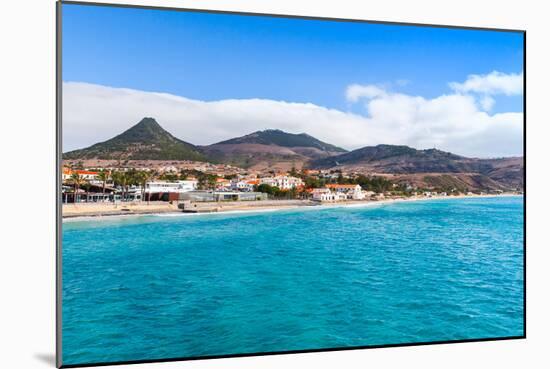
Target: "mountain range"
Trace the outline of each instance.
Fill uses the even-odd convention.
[[[524,184],[523,157],[518,157],[487,159],[470,158],[435,149],[418,150],[407,146],[395,145],[376,145],[362,148],[336,156],[310,161],[309,166],[315,169],[339,169],[347,171],[393,174],[409,180],[421,177],[424,183],[438,187],[504,189],[515,188],[523,188]],[[436,173],[446,173],[444,184],[440,178],[432,175]]]
[[[71,151],[63,154],[63,159],[70,160],[98,159],[137,160],[187,160],[229,164],[240,167],[259,170],[287,170],[291,168],[332,169],[363,173],[391,174],[406,181],[420,185],[451,186],[458,188],[476,188],[501,189],[524,188],[524,164],[523,157],[488,159],[469,158],[435,149],[419,150],[407,146],[397,145],[385,145],[369,146],[351,151],[321,141],[305,133],[295,134],[273,129],[255,132],[247,135],[204,146],[197,146],[178,139],[165,130],[152,118],[143,118],[140,122],[112,139],[95,144],[87,148]]]

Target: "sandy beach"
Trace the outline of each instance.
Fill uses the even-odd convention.
[[[180,211],[175,203],[171,204],[167,202],[153,202],[149,203],[143,202],[130,202],[126,203],[89,203],[63,204],[62,209],[63,218],[86,217],[90,217],[116,215],[125,215],[150,214],[176,212]]]
[[[198,213],[211,213],[241,211],[274,210],[281,210],[308,206],[309,207],[330,207],[351,206],[380,205],[408,201],[420,201],[446,199],[481,198],[511,196],[521,196],[517,194],[507,194],[497,195],[471,195],[449,196],[434,196],[428,197],[424,196],[410,197],[389,198],[378,200],[352,200],[333,202],[318,202],[310,200],[277,200],[255,201],[213,202],[196,203],[197,207]],[[124,216],[141,215],[175,213],[182,213],[182,210],[178,208],[178,203],[160,202],[130,202],[128,203],[93,203],[63,204],[62,213],[63,219],[78,218],[112,216]]]

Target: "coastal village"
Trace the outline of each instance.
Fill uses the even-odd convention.
[[[522,158],[488,159],[484,160],[467,158],[433,149],[418,150],[405,146],[380,145],[348,151],[317,139],[305,133],[296,134],[270,129],[256,132],[206,146],[198,146],[178,139],[162,128],[154,118],[146,117],[119,135],[86,148],[64,153],[61,177],[62,217],[140,213],[189,212],[193,213],[319,205],[335,203],[351,203],[441,197],[496,195],[509,191],[522,191]]]
[[[64,164],[62,174],[62,191],[63,215],[98,215],[114,213],[124,213],[124,209],[140,213],[165,211],[210,212],[236,208],[240,203],[247,207],[305,205],[312,205],[325,203],[378,201],[386,199],[480,195],[487,194],[483,192],[475,193],[454,188],[417,188],[413,184],[394,181],[386,176],[368,175],[331,170],[297,170],[293,168],[287,172],[261,171],[247,170],[229,165],[187,161],[178,161],[171,163],[156,163],[155,167],[147,163],[132,163],[137,166],[119,165],[84,167],[82,162],[68,162]],[[493,191],[492,194],[499,194],[503,191]],[[101,211],[110,207],[111,211]]]

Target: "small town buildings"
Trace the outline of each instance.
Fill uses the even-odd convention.
[[[145,194],[160,193],[182,193],[190,191],[196,190],[198,182],[197,180],[182,180],[178,181],[172,182],[165,181],[161,181],[147,182],[145,185]]]
[[[66,168],[64,168],[62,174],[62,180],[65,181],[70,181],[72,178],[73,174],[77,174],[84,180],[97,180],[99,174],[100,173],[95,171],[81,170],[73,170]]]
[[[179,194],[179,201],[208,202],[231,201],[259,201],[268,199],[267,194],[259,192],[251,192],[229,191],[217,191],[197,190],[195,191],[191,191]]]
[[[257,180],[247,180],[235,178],[231,183],[230,187],[231,189],[232,190],[244,192],[249,192],[254,191],[254,186],[260,182]]]
[[[347,199],[347,198],[346,194],[338,192],[335,192],[328,188],[317,188],[312,190],[312,199],[315,201],[327,202],[328,201],[342,201]]]
[[[277,187],[282,190],[289,190],[293,188],[297,188],[303,186],[304,184],[301,178],[290,176],[282,175],[278,175],[273,177],[265,177],[260,179],[260,184],[265,184],[269,185],[273,187]]]
[[[327,184],[326,187],[338,193],[346,194],[347,199],[360,200],[364,200],[365,196],[360,185],[356,184]]]
[[[215,183],[216,190],[227,190],[231,188],[231,181],[227,179],[223,178],[216,178],[216,185]]]

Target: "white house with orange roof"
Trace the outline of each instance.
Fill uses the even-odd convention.
[[[265,177],[260,179],[260,184],[267,184],[271,186],[276,187],[283,190],[289,190],[293,188],[297,188],[303,186],[304,184],[301,178],[291,176],[283,175],[279,175],[272,177]]]
[[[75,173],[79,174],[80,177],[85,180],[95,180],[98,178],[99,172],[94,171],[82,170],[73,170],[66,168],[64,168],[62,174],[62,180],[65,181],[70,180],[73,174]]]
[[[361,200],[365,198],[365,195],[360,185],[356,184],[327,184],[325,187],[335,192],[345,194],[348,199]]]
[[[223,178],[216,178],[216,185],[215,185],[217,190],[226,190],[231,188],[231,181],[227,179]]]
[[[259,180],[255,179],[251,179],[237,178],[239,177],[232,179],[230,188],[234,190],[240,191],[243,192],[250,192],[254,191],[254,186],[260,184]]]
[[[346,194],[338,192],[332,191],[331,189],[327,188],[316,188],[311,191],[313,201],[329,202],[336,201],[342,201],[347,199],[347,198]]]

